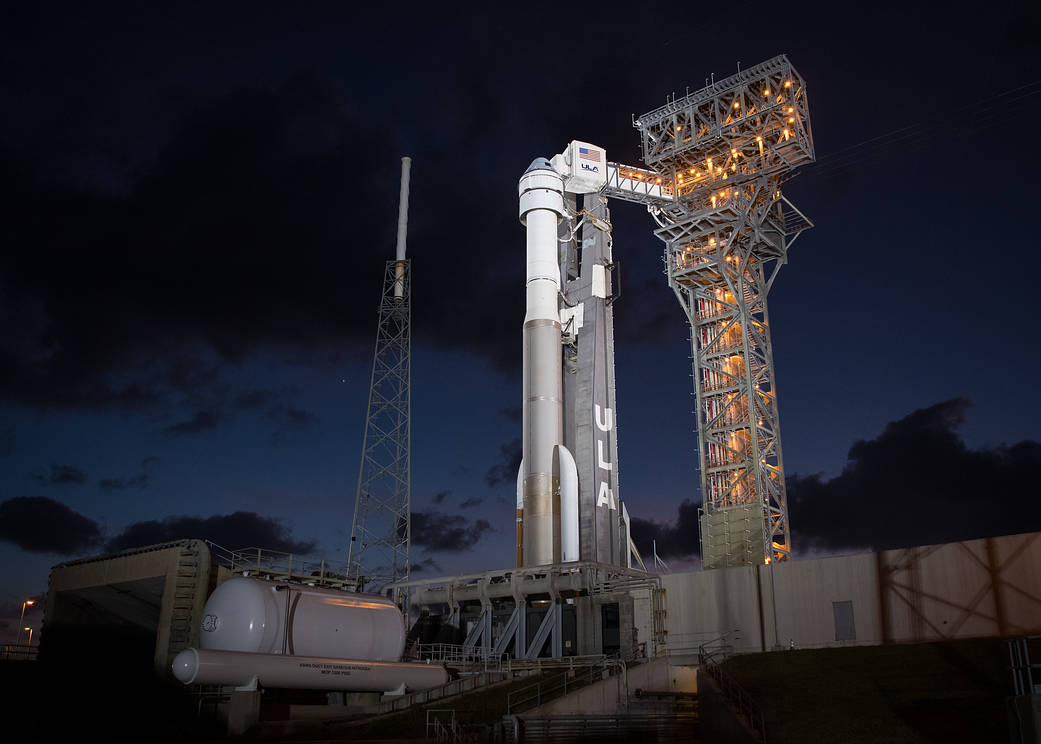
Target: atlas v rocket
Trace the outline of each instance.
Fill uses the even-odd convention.
[[[613,336],[606,291],[605,264],[609,259],[609,239],[593,236],[582,241],[590,246],[584,261],[569,260],[567,248],[578,229],[574,195],[585,195],[587,207],[597,201],[606,215],[606,202],[597,195],[607,181],[607,163],[604,149],[574,140],[560,156],[535,159],[519,180],[519,217],[526,230],[526,313],[523,324],[522,443],[523,457],[517,479],[517,565],[536,566],[584,560],[628,564],[628,517],[617,501],[617,472],[611,472],[615,449],[613,435]],[[594,384],[566,386],[562,317],[566,317],[568,339],[574,342],[582,326],[583,308],[588,319],[600,317],[600,323],[589,323],[585,334],[600,333],[601,343],[585,345],[591,350],[580,360],[578,343],[570,347],[577,360],[571,371],[584,362],[589,370],[609,370],[610,384],[600,390],[600,402]],[[585,229],[595,234],[593,208],[583,209]],[[578,287],[578,263],[588,269],[585,283]],[[569,300],[565,282],[575,289]],[[600,220],[600,232],[610,225]],[[574,455],[566,443],[578,448]]]
[[[578,543],[577,499],[578,477],[574,458],[563,444],[563,411],[561,329],[557,299],[561,288],[557,231],[557,224],[567,218],[563,201],[563,179],[546,158],[537,158],[520,179],[520,220],[526,227],[526,312],[523,328],[523,376],[521,493],[523,529],[522,536],[522,558],[525,565],[540,565],[578,559],[573,553]]]

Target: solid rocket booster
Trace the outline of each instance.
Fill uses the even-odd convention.
[[[560,287],[557,224],[566,217],[563,200],[563,179],[545,158],[537,158],[519,181],[520,220],[526,227],[526,312],[523,328],[523,376],[521,496],[522,510],[522,558],[524,567],[561,562],[561,458],[573,462],[569,454],[563,456],[563,415],[561,369],[561,328],[557,300]]]

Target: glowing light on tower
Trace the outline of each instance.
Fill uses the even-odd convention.
[[[663,180],[662,193],[672,199],[644,199],[659,225],[655,233],[664,243],[667,278],[690,322],[703,503],[700,524],[705,568],[762,563],[789,559],[791,550],[767,296],[793,241],[813,224],[782,195],[781,185],[798,166],[814,161],[814,154],[805,84],[784,54],[669,103],[633,120],[641,134],[644,164]],[[698,172],[704,166],[706,178],[686,178],[682,174]]]

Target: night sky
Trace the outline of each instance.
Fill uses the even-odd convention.
[[[417,577],[509,566],[514,556],[514,480],[519,454],[524,235],[517,219],[517,179],[534,157],[555,155],[573,138],[602,145],[611,160],[640,165],[632,115],[783,52],[807,80],[818,164],[804,168],[785,193],[817,226],[798,239],[769,299],[795,558],[1041,529],[1036,263],[1041,97],[1041,19],[1037,2],[996,2],[964,10],[831,4],[825,8],[657,3],[614,5],[508,4],[92,3],[23,3],[0,17],[0,561],[0,617],[17,616],[22,600],[46,591],[49,568],[61,561],[176,538],[200,536],[231,548],[259,545],[345,561],[353,510],[383,265],[393,256],[400,156],[413,157],[409,250],[413,260],[413,551]],[[615,257],[623,264],[623,295],[616,305],[620,487],[645,554],[652,538],[673,566],[695,565],[698,491],[688,343],[683,315],[662,274],[661,245],[643,208],[613,204]]]

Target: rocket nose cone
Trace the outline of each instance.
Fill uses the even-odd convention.
[[[191,684],[197,674],[199,664],[198,653],[193,647],[182,651],[175,657],[172,663],[172,672],[175,678],[185,684]]]

